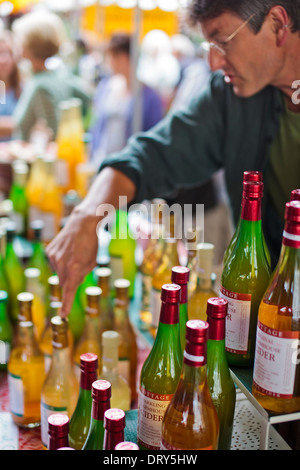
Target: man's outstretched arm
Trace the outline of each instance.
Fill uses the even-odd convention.
[[[129,178],[119,171],[110,167],[105,167],[97,176],[85,199],[74,209],[65,226],[61,231],[47,247],[47,255],[54,270],[58,275],[62,289],[62,315],[67,316],[71,309],[73,301],[77,288],[87,274],[95,267],[98,248],[97,226],[104,216],[98,214],[102,204],[109,204],[117,208],[119,200],[119,196],[126,196],[128,203],[134,199],[136,189],[134,184]]]

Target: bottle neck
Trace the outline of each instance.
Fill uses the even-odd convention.
[[[114,450],[117,444],[124,441],[124,430],[114,432],[106,430],[105,429],[104,444],[103,449],[106,450]]]
[[[180,302],[180,306],[186,304],[187,304],[188,300],[188,285],[186,284],[181,284],[181,291]]]
[[[161,304],[160,317],[160,323],[168,325],[175,325],[179,323],[179,304],[175,303],[170,303],[162,302]]]
[[[95,371],[81,371],[80,380],[80,386],[81,390],[89,390],[89,392],[92,388],[92,383],[97,380],[97,370],[93,370]]]
[[[255,222],[256,221],[260,221],[261,219],[261,198],[249,198],[243,197],[242,202],[241,215],[241,219],[243,220]]]
[[[288,247],[298,249],[300,248],[300,224],[298,223],[294,223],[288,220],[285,224],[282,243],[284,247]]]
[[[49,450],[56,450],[62,447],[69,447],[69,441],[67,433],[66,435],[60,436],[49,436],[49,442],[48,446]]]
[[[215,319],[217,318],[212,318],[208,316],[207,319],[208,324],[209,322],[209,339],[212,340],[217,341],[221,341],[225,340],[225,327],[226,323],[225,322],[225,318]]]
[[[117,371],[118,365],[118,347],[114,347],[110,348],[106,347],[103,347],[102,358],[102,364],[103,370]]]
[[[0,321],[8,320],[7,311],[7,306],[6,302],[1,302],[0,305]]]
[[[103,401],[99,401],[93,400],[92,403],[92,411],[91,416],[93,420],[98,421],[104,421],[104,414],[106,410],[110,409],[110,399]]]

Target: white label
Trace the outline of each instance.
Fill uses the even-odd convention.
[[[221,287],[219,296],[228,301],[228,312],[226,318],[226,337],[225,341],[226,345],[226,351],[238,354],[247,354],[251,308],[251,294],[242,294],[233,292]]]
[[[10,401],[10,408],[11,412],[17,416],[22,417],[24,416],[24,389],[23,382],[21,377],[8,373],[8,382]]]
[[[68,415],[67,411],[67,407],[55,407],[47,405],[42,401],[41,402],[41,439],[43,444],[47,449],[48,447],[48,417],[52,414],[59,413]]]
[[[151,304],[152,322],[152,326],[156,328],[158,327],[159,323],[161,304],[161,291],[154,288],[152,288],[151,293]]]
[[[0,450],[18,450],[19,446],[19,432],[18,427],[13,421],[11,414],[8,412],[0,412]]]
[[[111,255],[110,258],[110,267],[112,271],[111,277],[110,279],[111,285],[111,289],[112,287],[113,289],[115,280],[124,278],[124,268],[123,259],[120,255],[120,257]]]
[[[167,395],[152,393],[142,388],[140,389],[139,400],[138,425],[138,439],[141,445],[152,450],[159,450],[160,448],[162,427],[162,421],[166,410],[173,396],[174,395]]]
[[[270,328],[258,322],[257,331],[255,357],[253,379],[254,383],[258,390],[270,396],[284,398],[292,398],[293,394],[295,380],[296,366],[298,362],[297,355],[299,347],[299,332],[295,331],[281,331]]]
[[[0,364],[5,365],[3,364],[8,364],[8,362],[10,355],[10,349],[11,351],[10,343],[0,340]]]

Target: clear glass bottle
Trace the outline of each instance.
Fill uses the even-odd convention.
[[[37,335],[37,340],[40,341],[42,335],[45,328],[46,322],[45,292],[44,286],[41,281],[41,274],[39,268],[28,268],[24,270],[25,280],[25,288],[27,292],[31,292],[34,296],[32,307],[32,319],[36,329]]]
[[[130,283],[129,295],[132,299],[134,292],[135,280],[137,268],[135,259],[136,241],[133,236],[129,227],[128,220],[128,215],[126,211],[117,209],[116,212],[116,219],[110,231],[111,237],[108,249],[110,260],[110,266],[112,271],[111,282],[112,292],[114,296],[114,282],[116,279],[123,278],[128,279]]]
[[[118,367],[119,334],[115,331],[107,331],[102,333],[102,371],[99,378],[110,382],[112,387],[111,406],[115,408],[120,408],[126,411],[130,409],[131,403],[131,390],[129,385],[125,378],[119,374]]]
[[[47,446],[48,450],[57,450],[60,448],[69,446],[69,439],[68,435],[69,431],[69,417],[64,414],[55,413],[48,417],[48,441]]]
[[[104,414],[106,410],[110,409],[111,387],[110,381],[102,380],[96,380],[92,385],[92,406],[90,426],[87,438],[81,450],[103,450],[104,432]]]
[[[75,409],[70,420],[69,435],[69,442],[71,447],[77,450],[81,450],[86,441],[90,426],[92,405],[92,384],[97,380],[98,368],[98,355],[90,353],[81,354],[80,361],[80,387],[78,401]]]
[[[114,306],[115,329],[119,334],[119,350],[118,354],[119,358],[118,364],[119,374],[125,378],[131,389],[131,402],[133,403],[137,397],[137,375],[138,355],[136,335],[135,333],[129,317],[129,296],[130,282],[125,279],[117,279],[114,284],[115,295]]]
[[[218,415],[220,427],[218,450],[230,450],[231,444],[236,400],[236,389],[230,371],[227,360],[225,346],[225,327],[228,304],[226,300],[219,298],[210,298],[207,304],[207,321],[209,325],[209,332],[207,344],[207,380],[212,399]]]
[[[214,254],[215,246],[210,243],[201,243],[197,245],[197,250],[195,268],[197,279],[196,287],[189,298],[189,319],[200,319],[206,322],[206,308],[208,299],[212,297],[216,297],[217,293],[214,291],[212,279],[213,265]]]
[[[68,338],[68,319],[56,316],[51,319],[52,329],[52,343],[53,349],[51,365],[43,384],[40,401],[41,411],[41,436],[43,445],[47,447],[47,424],[49,415],[59,412],[67,415],[71,417],[77,404],[79,392],[79,384],[74,370]]]
[[[97,280],[97,285],[101,288],[102,292],[100,302],[100,308],[101,312],[100,317],[100,330],[101,334],[105,331],[114,329],[114,322],[113,303],[110,291],[110,281],[112,272],[110,268],[104,266],[102,267],[95,268],[94,273]]]
[[[300,202],[294,200],[286,204],[285,215],[285,223],[279,260],[264,294],[259,307],[257,327],[257,336],[254,367],[252,393],[261,406],[272,413],[285,414],[300,410],[299,363],[299,337],[300,325],[299,321],[300,293],[299,277],[300,267]]]
[[[8,295],[6,291],[0,290],[0,370],[7,370],[8,361],[10,356],[10,354],[12,347],[13,335],[13,331],[11,323],[9,319],[7,311],[7,307]]]
[[[208,331],[208,323],[201,320],[189,320],[186,327],[186,345],[181,376],[172,399],[164,415],[162,423],[162,434],[161,438],[160,449],[165,450],[218,450],[219,426],[219,422],[216,410],[213,404],[207,381],[206,351],[207,347]]]
[[[97,355],[98,359],[98,371],[101,372],[101,359],[102,355],[101,348],[100,316],[101,313],[100,308],[100,301],[102,293],[101,289],[95,285],[90,287],[86,288],[87,305],[85,315],[85,326],[82,334],[75,346],[74,356],[74,360],[77,376],[80,377],[81,363],[81,355],[88,352]]]
[[[181,289],[180,301],[179,308],[179,316],[180,334],[180,338],[182,350],[183,353],[185,349],[186,335],[186,323],[189,319],[188,312],[188,285],[190,272],[189,268],[181,266],[176,266],[172,268],[172,272],[171,279],[172,283],[180,285]]]
[[[197,284],[197,273],[196,269],[197,253],[197,247],[200,242],[201,244],[201,239],[203,234],[203,230],[199,227],[191,227],[187,229],[186,243],[187,259],[186,265],[190,270],[190,274],[188,286],[188,294],[190,298],[195,289]]]
[[[156,337],[152,348],[142,367],[140,378],[140,387],[138,417],[138,444],[141,449],[155,450],[159,450],[161,437],[161,424],[164,413],[175,392],[180,376],[182,365],[182,352],[180,340],[179,317],[180,286],[173,284],[165,284],[161,290],[161,306],[160,319]]]
[[[228,361],[230,365],[249,367],[253,365],[255,348],[256,332],[258,310],[260,302],[268,285],[270,277],[270,268],[266,253],[262,235],[261,202],[263,195],[263,183],[257,182],[244,182],[240,233],[232,253],[224,267],[221,278],[221,287],[219,296],[225,298],[228,302],[228,314],[226,320],[226,348]]]
[[[14,249],[14,240],[16,233],[16,226],[14,222],[9,222],[6,226],[6,248],[4,260],[4,270],[6,278],[8,283],[9,313],[11,321],[14,323],[16,322],[18,317],[19,307],[17,299],[17,295],[25,290],[25,282],[24,271],[20,261]]]
[[[21,427],[30,428],[35,427],[40,425],[41,418],[40,413],[40,401],[41,391],[45,376],[44,359],[42,354],[39,349],[34,330],[34,326],[32,320],[32,307],[33,295],[24,291],[17,296],[20,310],[15,342],[10,355],[8,366],[8,381],[10,401],[10,408],[14,422]]]
[[[104,433],[103,450],[114,450],[117,444],[124,441],[124,431],[126,423],[125,422],[125,413],[122,409],[112,408],[105,411],[104,416]]]

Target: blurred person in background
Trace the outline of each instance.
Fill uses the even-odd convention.
[[[92,163],[98,166],[106,155],[113,152],[121,150],[125,145],[128,139],[133,134],[132,124],[134,112],[134,106],[139,105],[135,99],[132,80],[131,37],[126,34],[120,33],[112,36],[106,51],[106,57],[111,74],[101,80],[94,94],[91,131],[91,157]],[[141,98],[142,104],[141,131],[147,131],[163,118],[164,112],[163,102],[159,94],[149,86],[142,84],[142,89]]]
[[[76,96],[81,99],[84,113],[87,112],[90,102],[90,94],[87,86],[84,82],[60,65],[60,60],[56,63],[50,60],[58,55],[62,44],[66,39],[66,34],[63,22],[57,15],[46,10],[39,10],[27,14],[14,21],[12,28],[15,38],[19,43],[22,49],[22,57],[31,62],[32,74],[25,84],[18,103],[10,120],[4,120],[0,118],[0,136],[9,134],[24,141],[30,141],[31,131],[39,122],[43,122],[50,129],[55,139],[59,120],[59,102]]]
[[[4,30],[0,32],[0,71],[1,91],[0,116],[4,119],[7,117],[11,117],[15,109],[21,93],[21,82],[20,73],[18,67],[18,62],[20,55],[12,35],[10,31]],[[1,141],[10,140],[10,133],[2,136]]]

